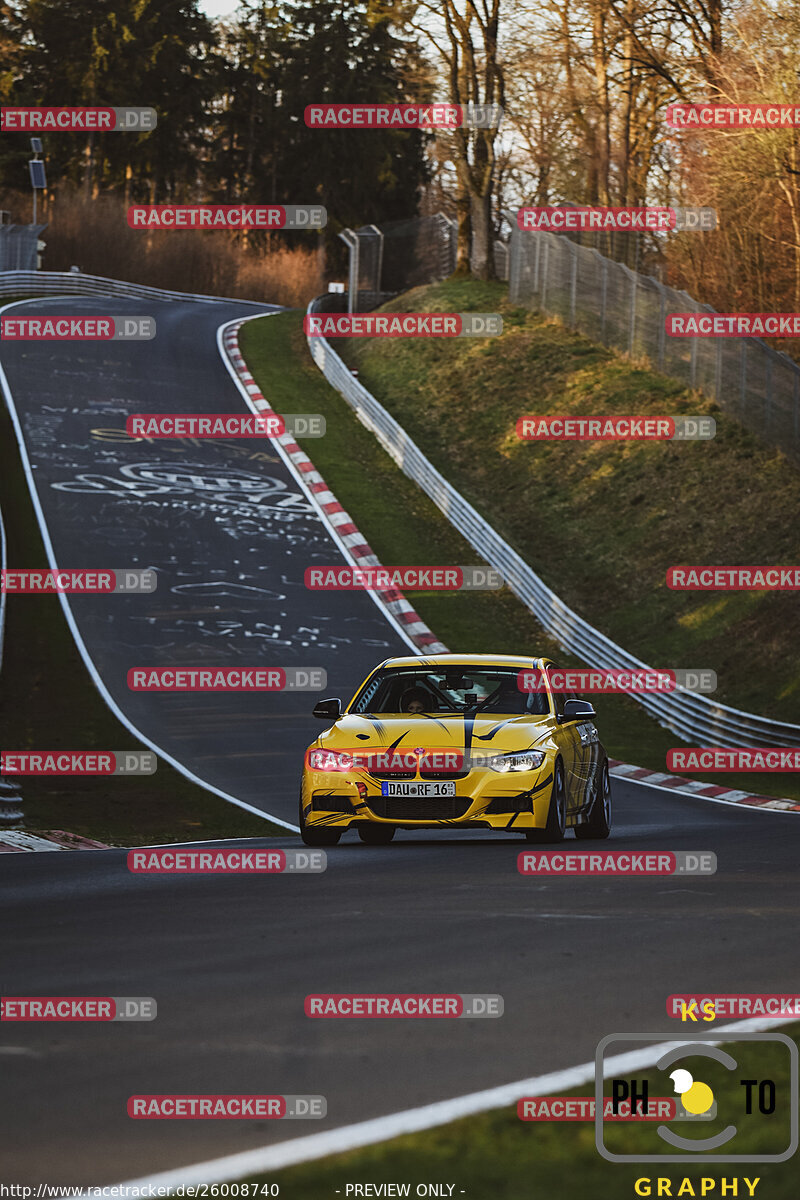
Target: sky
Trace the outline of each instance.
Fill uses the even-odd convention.
[[[237,6],[235,0],[201,0],[199,7],[204,14],[212,19],[222,16],[228,15],[234,11]]]

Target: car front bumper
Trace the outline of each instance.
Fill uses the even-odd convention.
[[[435,797],[384,797],[381,793],[381,781],[364,772],[334,773],[307,770],[303,777],[302,803],[305,824],[345,829],[355,823],[376,823],[412,828],[463,826],[502,829],[544,828],[547,820],[553,781],[552,761],[546,760],[539,769],[505,774],[488,770],[474,770],[464,777],[455,780],[455,795]],[[439,782],[416,777],[412,782]]]

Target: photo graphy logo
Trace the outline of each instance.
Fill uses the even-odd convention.
[[[704,1035],[693,1031],[690,1040],[665,1042],[663,1034],[625,1032],[608,1035],[598,1044],[595,1061],[595,1139],[598,1152],[610,1162],[710,1163],[786,1162],[798,1148],[798,1049],[792,1038],[780,1033],[753,1033],[719,1030]],[[605,1088],[611,1091],[612,1109],[624,1101],[649,1109],[650,1094],[661,1096],[670,1085],[690,1123],[680,1133],[667,1122],[655,1125],[648,1136],[649,1151],[627,1152],[609,1129],[610,1149],[606,1139]],[[735,1055],[750,1047],[757,1053],[748,1057],[749,1066],[743,1069]],[[755,1056],[765,1064],[763,1073],[751,1065]],[[664,1052],[651,1056],[650,1047]]]

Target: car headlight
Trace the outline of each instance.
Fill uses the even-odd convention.
[[[489,763],[492,770],[502,773],[525,771],[533,770],[541,766],[547,756],[541,751],[527,751],[494,757]]]

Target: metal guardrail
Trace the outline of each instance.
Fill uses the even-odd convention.
[[[30,293],[40,296],[54,294],[123,296],[133,298],[164,300],[190,300],[213,303],[228,301],[236,303],[260,303],[241,299],[190,293],[162,289],[75,272],[17,271],[0,272],[0,296],[16,295]]]
[[[22,818],[20,787],[18,780],[5,780],[0,776],[0,831],[21,828]],[[6,594],[0,587],[0,672],[2,667],[6,609]],[[0,513],[0,570],[4,571],[7,567],[7,540],[1,512]]]
[[[559,645],[585,664],[599,668],[652,669],[589,624],[563,602],[489,524],[441,475],[399,424],[353,375],[341,358],[323,337],[306,337],[314,362],[407,476],[416,482],[487,563],[502,573],[506,583]],[[728,707],[699,694],[681,691],[669,693],[639,694],[632,696],[661,724],[689,742],[733,746],[800,746],[800,727]],[[308,313],[322,311],[316,305],[331,298],[322,296],[308,305]]]
[[[6,594],[4,589],[0,588],[0,671],[2,668],[5,626],[6,604]],[[7,541],[1,510],[0,512],[0,571],[4,571],[7,567]]]

